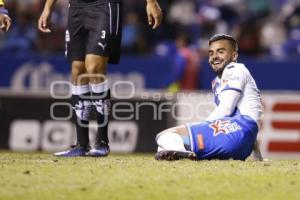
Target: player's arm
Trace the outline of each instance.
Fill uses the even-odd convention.
[[[8,14],[8,13],[7,9],[5,9],[3,0],[0,0],[0,29],[2,29],[4,31],[8,31],[11,25],[11,20]]]
[[[50,25],[50,20],[53,7],[56,1],[57,0],[46,0],[46,2],[42,13],[40,17],[38,22],[38,26],[39,30],[45,33],[49,33],[51,32]]]
[[[149,25],[152,26],[153,29],[157,28],[160,24],[162,20],[162,15],[163,17],[162,11],[157,1],[158,0],[146,0],[147,2],[146,9],[148,20]]]
[[[234,111],[236,107],[238,101],[241,95],[241,92],[234,90],[225,90],[220,94],[219,101],[220,99],[220,103],[219,104],[209,116],[207,119],[207,121],[211,121],[222,118],[228,116],[230,116]]]
[[[243,69],[237,66],[233,65],[224,70],[221,81],[220,85],[221,91],[219,95],[218,94],[219,103],[215,110],[211,113],[207,119],[207,121],[211,121],[222,118],[228,116],[229,116],[233,113],[242,94],[244,90],[245,85],[247,82],[247,77],[245,74]]]

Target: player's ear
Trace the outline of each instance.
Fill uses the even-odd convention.
[[[238,53],[239,52],[235,51],[233,53],[233,61],[236,62],[237,62],[238,57]]]

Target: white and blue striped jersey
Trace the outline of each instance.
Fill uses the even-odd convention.
[[[226,90],[233,90],[237,91],[241,93],[241,95],[237,103],[236,108],[233,114],[239,114],[248,116],[251,118],[259,125],[262,117],[263,108],[258,88],[257,87],[255,81],[249,71],[244,64],[240,63],[231,62],[226,66],[224,70],[221,78],[217,77],[212,81],[212,88],[215,98],[215,102],[218,106],[219,102],[219,97],[222,92]]]

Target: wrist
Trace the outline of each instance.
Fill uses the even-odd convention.
[[[48,7],[46,7],[44,8],[42,13],[45,15],[50,16],[52,12],[52,9]]]

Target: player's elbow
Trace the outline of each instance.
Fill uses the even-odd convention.
[[[230,106],[225,106],[223,110],[224,110],[224,116],[228,116],[232,115],[233,111],[234,113],[234,108],[228,107]]]

